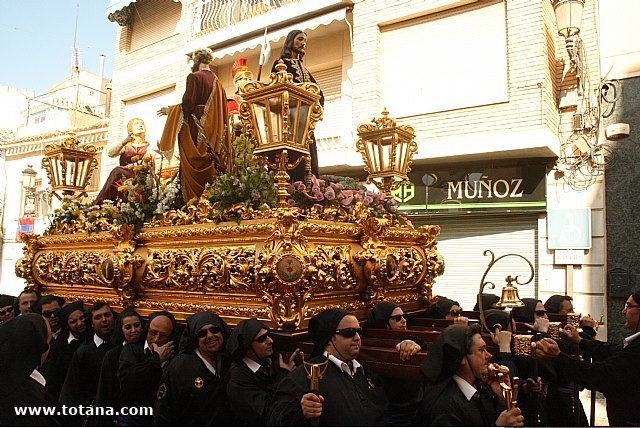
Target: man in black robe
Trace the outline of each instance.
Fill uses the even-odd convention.
[[[96,395],[102,362],[105,354],[110,348],[110,341],[114,319],[114,314],[107,303],[99,301],[93,304],[86,312],[86,317],[90,319],[90,326],[93,334],[89,335],[84,343],[80,345],[72,358],[60,395],[60,402],[68,406],[89,405],[93,403]]]
[[[484,383],[487,378],[489,362],[492,356],[486,349],[486,344],[482,338],[480,325],[467,326],[455,324],[446,328],[433,344],[424,360],[421,368],[424,384],[424,392],[422,404],[419,410],[417,422],[421,425],[434,426],[523,426],[523,418],[520,414],[520,409],[516,407],[509,411],[503,410],[501,413],[498,401],[501,397],[498,382]]]
[[[561,351],[557,343],[552,339],[545,339],[537,343],[536,352],[539,357],[550,359],[554,358],[559,370],[573,380],[590,389],[602,392],[607,400],[607,414],[610,426],[640,426],[640,387],[640,339],[640,289],[629,296],[621,313],[625,316],[625,326],[632,334],[624,340],[622,344],[617,344],[595,340],[584,339],[574,327],[570,325],[565,326],[564,333],[572,342],[578,345],[581,355],[592,358],[592,362],[569,355]]]
[[[226,323],[213,312],[200,312],[187,318],[187,327],[182,336],[180,343],[180,353],[172,359],[165,369],[157,393],[157,397],[154,409],[154,425],[161,426],[225,426],[233,424],[226,393],[226,389],[230,360],[225,348],[230,331]]]
[[[47,295],[41,297],[32,307],[32,311],[43,316],[43,317],[47,319],[51,327],[54,341],[58,337],[61,331],[61,328],[59,320],[59,313],[64,305],[65,301],[63,298],[53,295]]]
[[[374,374],[364,369],[356,359],[360,351],[362,331],[356,317],[343,310],[337,309],[327,309],[309,320],[309,337],[314,343],[314,349],[308,362],[316,364],[326,363],[326,370],[319,384],[319,391],[310,393],[306,367],[301,366],[292,371],[279,385],[273,398],[268,425],[283,426],[308,426],[314,418],[318,420],[320,426],[378,426],[387,424],[384,418],[388,404],[381,382]]]
[[[0,297],[0,325],[8,321],[13,318],[16,314],[17,298],[13,296],[1,294]]]
[[[175,354],[174,345],[177,341],[178,326],[173,315],[167,311],[153,312],[149,317],[147,324],[145,340],[141,342],[127,344],[120,355],[118,375],[122,399],[122,402],[129,406],[142,407],[153,407],[160,382],[163,372],[163,368]],[[152,426],[153,415],[120,415],[117,422],[121,426]]]
[[[47,407],[56,407],[58,403],[45,388],[46,381],[38,369],[46,359],[49,352],[49,343],[51,339],[51,329],[41,315],[33,314],[26,314],[9,320],[0,327],[0,393],[0,426],[60,426],[65,424],[57,414],[47,415],[43,412],[37,415],[17,415],[14,406]]]
[[[18,309],[21,314],[28,313],[32,312],[31,306],[37,302],[41,297],[39,292],[32,288],[27,287],[19,294],[18,299]]]
[[[43,374],[47,381],[46,387],[56,399],[58,399],[73,355],[85,338],[86,327],[83,303],[81,300],[67,305],[60,312],[58,316],[61,327],[61,333],[56,340],[53,341],[49,357],[43,367]]]
[[[273,340],[269,335],[269,328],[256,319],[251,318],[240,322],[234,329],[229,339],[228,350],[233,359],[227,389],[227,394],[231,408],[243,426],[267,426],[268,412],[273,392],[279,381],[296,367],[293,361],[299,350],[295,351],[285,362],[281,354],[279,358],[279,370],[274,374],[272,370]]]

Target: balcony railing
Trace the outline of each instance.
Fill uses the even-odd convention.
[[[195,0],[190,3],[189,8],[190,24],[189,26],[191,38],[195,38],[221,29],[226,28],[281,7],[292,3],[296,3],[303,0]]]

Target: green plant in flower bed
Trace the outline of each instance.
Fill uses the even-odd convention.
[[[264,211],[276,206],[276,196],[275,173],[269,171],[264,167],[260,165],[258,160],[253,154],[253,145],[244,135],[240,135],[234,142],[234,162],[230,172],[218,176],[214,182],[206,186],[202,197],[210,202],[214,208],[213,218],[219,221],[241,221],[243,212],[248,210]]]

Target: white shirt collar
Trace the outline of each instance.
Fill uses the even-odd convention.
[[[74,340],[78,340],[78,338],[76,338],[70,331],[67,339],[68,344],[71,344]]]
[[[640,337],[640,332],[636,332],[636,333],[628,337],[623,340],[623,346],[625,347],[627,346],[634,341],[639,337]]]
[[[196,349],[195,352],[198,357],[202,360],[208,370],[215,375],[217,375],[217,371],[215,367],[211,364],[203,357],[198,349]]]
[[[247,357],[244,357],[243,360],[244,363],[251,369],[253,373],[256,373],[261,367],[261,365],[257,362]]]
[[[46,380],[40,372],[39,373],[37,369],[34,369],[30,376],[30,377],[43,386],[46,386]]]
[[[470,401],[477,392],[477,389],[459,376],[454,374],[452,379],[454,380],[465,397]]]
[[[341,360],[334,355],[330,354],[326,351],[322,354],[326,357],[328,354],[328,359],[338,367],[338,369],[354,378],[357,369],[362,365],[356,360],[354,359],[350,361],[352,361],[353,369],[353,373],[347,363]]]
[[[93,341],[96,346],[96,347],[100,347],[105,341],[96,334],[94,333]]]
[[[145,343],[143,348],[143,352],[145,352],[146,354],[147,349],[151,349],[149,345],[147,340],[145,340]]]

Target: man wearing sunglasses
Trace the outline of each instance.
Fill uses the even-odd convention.
[[[164,370],[157,392],[154,410],[154,426],[229,426],[234,425],[226,393],[230,358],[225,346],[230,333],[229,327],[219,316],[211,312],[199,312],[187,318],[187,326],[180,341],[179,354],[172,359]]]
[[[36,313],[41,314],[48,321],[51,328],[54,340],[57,338],[61,331],[61,327],[59,323],[59,313],[65,302],[63,298],[53,295],[47,295],[41,297],[36,304],[33,305],[32,310]]]
[[[536,349],[537,356],[542,358],[553,359],[561,370],[576,382],[590,389],[602,392],[606,398],[607,408],[607,414],[610,426],[640,426],[640,387],[640,339],[640,290],[635,290],[627,299],[621,312],[625,317],[625,326],[632,334],[623,340],[623,344],[618,344],[582,338],[577,330],[572,325],[565,325],[564,334],[574,343],[578,345],[582,356],[591,358],[592,362],[566,354],[561,351],[557,343],[553,339],[548,339],[538,342]]]
[[[327,309],[309,320],[308,336],[315,344],[308,363],[315,364],[326,364],[323,376],[319,383],[319,390],[310,392],[306,366],[297,367],[279,385],[274,396],[268,425],[283,426],[307,426],[313,419],[318,420],[320,426],[375,426],[387,424],[384,418],[388,406],[388,402],[380,381],[374,374],[363,368],[356,359],[360,351],[362,330],[356,317],[341,309]]]
[[[256,319],[252,318],[242,321],[234,328],[229,339],[228,349],[233,358],[227,392],[231,408],[238,419],[246,426],[267,426],[268,412],[273,392],[283,377],[295,368],[294,358],[299,353],[297,348],[286,361],[280,353],[278,371],[272,370],[273,342],[268,327]]]
[[[5,295],[0,295],[0,325],[9,320],[15,316],[15,308],[17,303],[17,299],[15,296]]]

